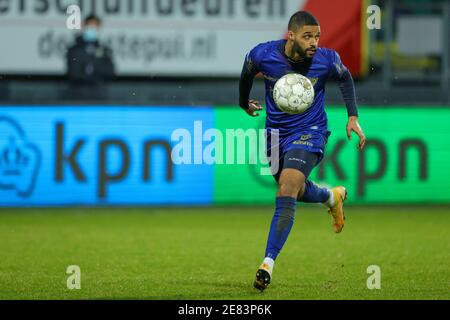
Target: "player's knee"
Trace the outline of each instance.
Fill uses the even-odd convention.
[[[281,196],[297,198],[298,195],[301,188],[301,185],[297,183],[287,182],[281,182],[279,185],[277,196]]]

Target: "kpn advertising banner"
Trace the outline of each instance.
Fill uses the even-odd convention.
[[[348,191],[348,203],[366,204],[403,203],[450,203],[450,132],[447,127],[450,120],[450,109],[430,107],[417,108],[401,107],[360,107],[360,123],[367,137],[367,144],[362,152],[356,149],[358,138],[355,134],[350,143],[347,139],[346,134],[347,116],[345,106],[327,106],[329,129],[332,133],[328,140],[324,158],[320,165],[313,170],[310,179],[319,184],[327,186],[344,185]],[[215,188],[214,197],[215,203],[232,203],[239,199],[243,203],[273,203],[276,186],[271,177],[260,175],[259,166],[222,166],[215,167]],[[219,108],[216,112],[216,122],[219,127],[264,128],[264,117],[252,119],[239,116],[239,111],[234,108]]]
[[[237,106],[209,107],[187,107],[35,106],[31,107],[3,106],[0,110],[0,206],[123,205],[182,205],[273,204],[276,186],[268,168],[265,149],[264,114],[252,119]],[[317,183],[328,186],[345,185],[348,190],[348,203],[367,204],[450,203],[450,132],[447,128],[450,118],[449,108],[360,107],[360,122],[367,136],[367,143],[363,152],[356,149],[357,137],[347,141],[345,129],[347,117],[345,106],[327,106],[329,128],[332,132],[326,147],[325,157],[319,166],[314,169],[310,178]]]
[[[124,107],[94,107],[90,106],[68,107],[54,107],[0,107],[0,205],[102,205],[127,204],[131,205],[150,204],[159,205],[174,204],[211,204],[212,198],[213,166],[201,163],[194,165],[175,165],[177,159],[171,155],[174,144],[171,139],[173,132],[178,130],[189,135],[196,120],[201,119],[204,127],[213,127],[213,112],[208,108],[156,107],[146,108]],[[192,145],[192,149],[186,148],[186,153],[195,154],[200,147]]]
[[[64,74],[66,70],[66,52],[81,31],[69,29],[66,22],[75,20],[67,10],[72,5],[78,6],[81,18],[94,13],[104,21],[98,40],[112,49],[118,75],[209,76],[239,76],[245,54],[259,43],[284,38],[290,16],[298,10],[309,10],[321,20],[323,38],[322,45],[339,51],[344,62],[356,76],[362,72],[364,35],[362,23],[365,13],[363,0],[209,0],[1,0],[0,5],[0,39],[4,44],[0,61],[0,73],[15,74]]]

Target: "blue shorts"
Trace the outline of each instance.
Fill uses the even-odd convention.
[[[323,158],[326,144],[331,133],[330,131],[305,131],[294,134],[278,139],[279,144],[272,145],[271,139],[273,135],[268,129],[269,134],[267,136],[267,155],[272,168],[275,170],[271,171],[277,182],[283,168],[292,168],[300,170],[304,173],[306,178],[308,177],[312,169],[320,163]],[[278,166],[272,166],[272,162],[276,159],[271,159],[271,155],[276,155],[275,151],[278,146]],[[292,157],[295,162],[290,161]],[[285,158],[288,154],[288,159]]]

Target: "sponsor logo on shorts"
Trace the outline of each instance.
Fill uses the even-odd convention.
[[[307,140],[311,139],[312,135],[310,134],[305,134],[300,136],[300,139],[294,142],[293,143],[293,144],[298,145],[305,145],[311,147],[314,145],[314,144],[308,141]]]
[[[309,140],[312,136],[311,134],[305,134],[307,135],[302,135],[300,138],[301,141]]]
[[[314,145],[314,144],[308,141],[296,140],[298,141],[293,142],[293,144],[298,145],[305,145],[311,147],[315,146]]]
[[[301,145],[305,145],[307,146],[312,147],[314,146],[313,143],[312,143],[308,141],[296,141],[292,144]]]

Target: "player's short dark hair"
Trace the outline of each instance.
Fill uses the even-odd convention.
[[[302,27],[306,25],[318,26],[320,25],[318,20],[310,13],[305,11],[299,11],[294,14],[290,18],[288,26],[288,30],[295,31]]]
[[[87,16],[84,20],[84,24],[86,24],[90,22],[97,22],[100,26],[102,23],[102,21],[100,17],[94,14],[91,14]]]

